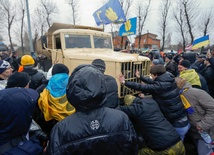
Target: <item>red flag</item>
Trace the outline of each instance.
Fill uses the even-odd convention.
[[[186,50],[192,50],[192,44],[188,45],[187,45],[185,49]]]

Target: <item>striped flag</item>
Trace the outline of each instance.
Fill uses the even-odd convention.
[[[204,46],[209,44],[210,43],[209,36],[210,35],[206,35],[206,36],[199,38],[193,41],[192,46],[193,44],[192,48],[193,50]]]

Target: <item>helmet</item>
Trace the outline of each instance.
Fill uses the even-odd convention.
[[[21,65],[25,66],[30,65],[34,65],[35,62],[32,56],[28,55],[25,55],[21,57]]]

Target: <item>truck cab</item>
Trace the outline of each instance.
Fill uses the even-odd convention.
[[[91,64],[94,59],[101,59],[105,61],[106,65],[106,69],[105,74],[113,76],[116,80],[118,85],[118,94],[121,99],[128,94],[137,94],[138,92],[130,89],[124,86],[120,85],[118,78],[121,73],[125,76],[125,80],[128,81],[139,82],[135,75],[136,70],[140,71],[143,76],[149,76],[150,64],[150,59],[146,57],[135,54],[130,54],[126,53],[116,52],[113,49],[112,37],[110,33],[104,32],[103,33],[102,29],[84,26],[77,26],[65,24],[60,26],[61,25],[55,23],[49,30],[53,29],[47,33],[47,45],[49,46],[42,50],[42,53],[51,58],[52,62],[58,60],[58,63],[62,63],[66,65],[69,69],[71,73],[78,65],[83,64]]]

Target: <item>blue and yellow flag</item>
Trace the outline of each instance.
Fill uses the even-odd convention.
[[[127,36],[136,34],[136,29],[137,21],[137,17],[133,17],[135,18],[131,18],[121,25],[120,29],[119,30],[119,36]]]
[[[119,23],[122,23],[126,21],[124,13],[121,5],[118,0],[109,0],[109,2],[107,3],[99,9],[93,13],[94,18],[97,25],[99,26],[101,24]]]
[[[209,36],[210,35],[206,35],[206,36],[199,38],[195,40],[194,39],[192,46],[193,44],[192,48],[193,50],[204,46],[209,44],[210,43]]]

